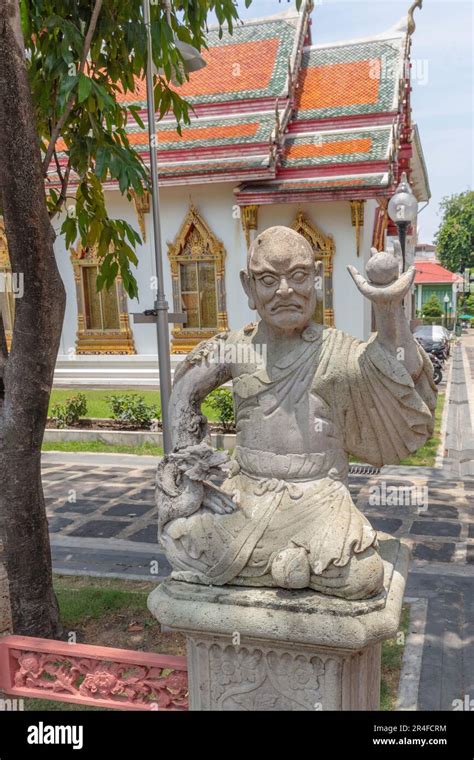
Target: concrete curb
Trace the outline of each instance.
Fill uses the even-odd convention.
[[[395,710],[400,711],[416,711],[418,704],[418,696],[421,673],[423,648],[428,606],[428,600],[419,598],[405,598],[405,603],[410,603],[409,622],[409,632],[406,640],[396,705]]]
[[[44,441],[48,443],[79,442],[100,442],[109,445],[117,445],[140,446],[146,443],[161,447],[163,444],[163,437],[161,432],[156,433],[148,431],[119,431],[99,429],[58,429],[50,428],[45,431]],[[235,447],[235,434],[212,433],[211,438],[213,446],[222,449],[230,449]]]

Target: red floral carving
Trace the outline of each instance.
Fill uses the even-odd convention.
[[[62,694],[76,696],[81,703],[81,698],[106,700],[111,707],[130,704],[145,709],[164,709],[179,710],[188,709],[188,681],[186,672],[163,667],[138,665],[115,661],[109,661],[70,655],[57,655],[53,653],[39,653],[10,649],[14,675],[13,682],[15,687],[37,689],[57,697]]]

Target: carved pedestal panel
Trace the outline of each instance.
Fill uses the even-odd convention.
[[[165,628],[186,632],[187,642],[190,710],[307,710],[375,710],[379,709],[381,642],[396,635],[399,623],[409,557],[408,548],[396,540],[379,534],[381,555],[384,563],[384,591],[369,600],[349,601],[323,595],[310,590],[292,590],[230,586],[207,586],[171,580],[164,581],[148,598],[149,609]]]
[[[380,644],[352,653],[341,654],[338,650],[297,646],[280,647],[257,640],[246,640],[243,646],[233,645],[224,637],[187,635],[190,710],[289,711],[359,710],[375,710],[379,709],[380,681]]]

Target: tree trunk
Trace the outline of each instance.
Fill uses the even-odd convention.
[[[0,537],[3,541],[10,589],[14,633],[56,638],[59,633],[59,617],[53,590],[50,547],[40,468],[41,448],[65,308],[65,291],[57,267],[53,250],[54,234],[47,211],[40,150],[24,58],[24,46],[20,23],[18,0],[3,0],[0,9],[0,187],[4,219],[12,271],[24,277],[24,294],[15,302],[16,310],[11,351],[0,365],[3,376],[3,395],[0,381]]]

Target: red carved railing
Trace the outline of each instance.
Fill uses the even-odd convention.
[[[188,710],[188,683],[186,658],[89,645],[67,643],[55,640],[18,636],[0,636],[0,691],[9,696],[38,698],[98,707],[127,710]]]

